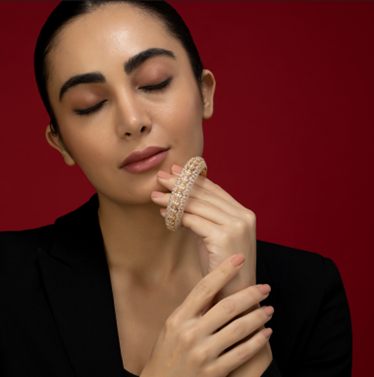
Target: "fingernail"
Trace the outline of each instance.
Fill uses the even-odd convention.
[[[173,166],[172,164],[171,170],[174,172],[179,174],[182,170],[183,168],[175,164]]]
[[[274,331],[270,328],[267,328],[262,331],[262,332],[266,339],[269,339],[273,332]]]
[[[243,264],[245,259],[245,256],[242,254],[241,253],[234,255],[230,260],[230,261],[234,267],[237,267]]]
[[[265,313],[269,316],[272,316],[274,312],[274,308],[272,306],[268,306],[264,308]]]
[[[154,198],[159,198],[164,196],[166,194],[161,192],[155,191],[154,190],[151,194],[151,197]]]
[[[164,179],[168,179],[172,177],[172,175],[168,174],[168,173],[161,170],[159,171],[158,171],[157,175],[160,177]]]
[[[269,293],[271,290],[271,288],[269,284],[265,284],[261,285],[258,285],[257,287],[261,293],[261,294],[265,295]]]

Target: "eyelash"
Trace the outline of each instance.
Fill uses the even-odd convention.
[[[147,92],[150,91],[157,90],[161,90],[167,87],[170,83],[172,79],[172,77],[169,77],[168,79],[161,83],[156,85],[150,86],[145,86],[139,89],[142,89]]]
[[[79,115],[88,115],[95,112],[96,111],[98,111],[107,100],[104,100],[99,103],[89,108],[80,110],[75,110],[75,112]]]
[[[156,85],[150,86],[145,86],[139,89],[145,90],[143,91],[147,92],[156,91],[160,91],[167,87],[170,83],[173,77],[169,77],[168,79],[161,83]],[[79,115],[88,115],[98,111],[107,100],[104,100],[99,103],[89,108],[80,110],[75,110],[75,112]]]

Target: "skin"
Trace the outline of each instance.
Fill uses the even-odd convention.
[[[47,86],[51,104],[58,120],[63,141],[52,134],[49,125],[46,130],[46,139],[51,146],[60,152],[67,165],[72,166],[77,163],[97,191],[99,202],[98,216],[112,284],[117,316],[124,365],[128,366],[134,359],[138,360],[129,370],[138,375],[151,353],[151,347],[166,319],[203,277],[215,268],[230,255],[242,252],[250,267],[241,271],[219,293],[217,301],[256,283],[255,272],[255,218],[253,213],[242,206],[221,188],[206,178],[198,177],[192,190],[183,217],[183,226],[178,232],[170,232],[166,227],[163,215],[170,193],[181,168],[192,157],[201,156],[203,151],[202,119],[210,119],[213,113],[213,100],[216,83],[211,71],[204,69],[202,86],[203,102],[200,97],[199,90],[186,52],[179,41],[170,36],[160,21],[127,4],[111,4],[80,17],[68,24],[60,33],[48,57],[49,78]],[[137,351],[132,355],[122,339],[131,336],[122,333],[121,317],[126,315],[124,298],[130,294],[136,299],[133,316],[140,312],[151,312],[155,318],[151,324],[153,334],[142,334],[150,343],[139,359]],[[168,155],[160,165],[140,174],[130,173],[118,167],[131,152],[153,145],[170,148]],[[254,376],[261,375],[272,359],[271,349],[268,342],[257,354],[230,375],[237,377],[250,373]],[[139,52],[153,47],[163,48],[173,52],[177,60],[162,56],[149,59],[128,76],[123,69],[124,63]],[[62,85],[73,75],[100,71],[106,78],[106,83],[82,84],[68,90],[60,101],[59,94]],[[174,76],[169,86],[160,91],[145,92],[143,86],[159,84],[170,76]],[[98,111],[88,115],[78,115],[75,110],[88,108],[106,100]],[[172,173],[169,179],[163,179],[158,174],[159,170]],[[163,198],[151,198],[154,192],[165,193]],[[144,349],[144,344],[139,344],[139,349]],[[143,323],[152,319],[144,318]]]

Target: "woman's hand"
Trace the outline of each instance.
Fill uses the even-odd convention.
[[[241,269],[239,273],[224,286],[220,290],[204,310],[208,310],[223,299],[256,284],[256,218],[253,212],[243,206],[219,186],[215,184],[206,177],[198,176],[190,192],[182,218],[182,225],[191,230],[197,242],[202,275],[205,276],[215,269],[221,262],[231,255],[242,253],[246,259],[246,268]],[[231,373],[229,377],[256,376],[261,376],[273,359],[270,342],[245,363]],[[173,164],[172,169],[173,176],[161,170],[158,175],[158,181],[171,192],[182,167]],[[167,193],[158,198],[151,198],[159,205],[166,207],[168,203],[171,193]],[[241,314],[242,317],[261,310],[258,302]],[[254,335],[250,334],[240,342],[249,342]],[[160,212],[164,217],[166,209],[162,208]],[[264,325],[260,325],[259,332],[265,329]]]
[[[262,307],[250,313],[235,320],[223,328],[222,327],[238,315],[257,304],[268,296],[270,291],[270,285],[252,286],[222,300],[201,316],[203,310],[222,287],[237,275],[242,268],[243,263],[236,267],[232,257],[226,259],[202,279],[197,284],[183,302],[167,319],[163,328],[157,338],[150,357],[142,372],[140,377],[226,377],[231,372],[256,355],[267,343],[272,330],[256,331],[259,327],[264,325],[271,317],[271,307]],[[225,350],[250,334],[256,332],[249,340],[234,347],[225,353]]]
[[[206,275],[212,271],[224,260],[231,255],[242,253],[246,259],[246,268],[241,270],[239,274],[222,289],[214,300],[214,304],[221,299],[252,285],[256,285],[256,218],[253,212],[243,206],[219,186],[203,176],[198,176],[190,192],[182,218],[182,225],[191,230],[197,242],[202,276]],[[164,177],[158,176],[159,182],[171,192],[182,167],[173,164],[172,169],[173,176],[160,170]],[[151,198],[154,202],[162,206],[167,206],[171,193],[167,193],[160,197]],[[165,217],[166,208],[159,211]]]

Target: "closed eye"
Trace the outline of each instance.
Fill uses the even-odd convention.
[[[139,89],[141,89],[146,92],[161,90],[167,87],[170,83],[173,78],[174,77],[169,77],[168,79],[156,85],[148,86],[144,86]],[[107,100],[104,100],[89,108],[85,109],[79,109],[73,110],[79,115],[88,115],[98,111]]]
[[[89,108],[85,109],[79,109],[73,110],[79,115],[86,115],[96,112],[94,111],[98,111],[107,100],[104,100]]]
[[[161,83],[157,84],[158,85],[148,86],[144,86],[138,89],[141,89],[147,92],[148,91],[152,91],[161,90],[167,87],[170,83],[173,78],[174,77],[169,77],[169,78]]]

